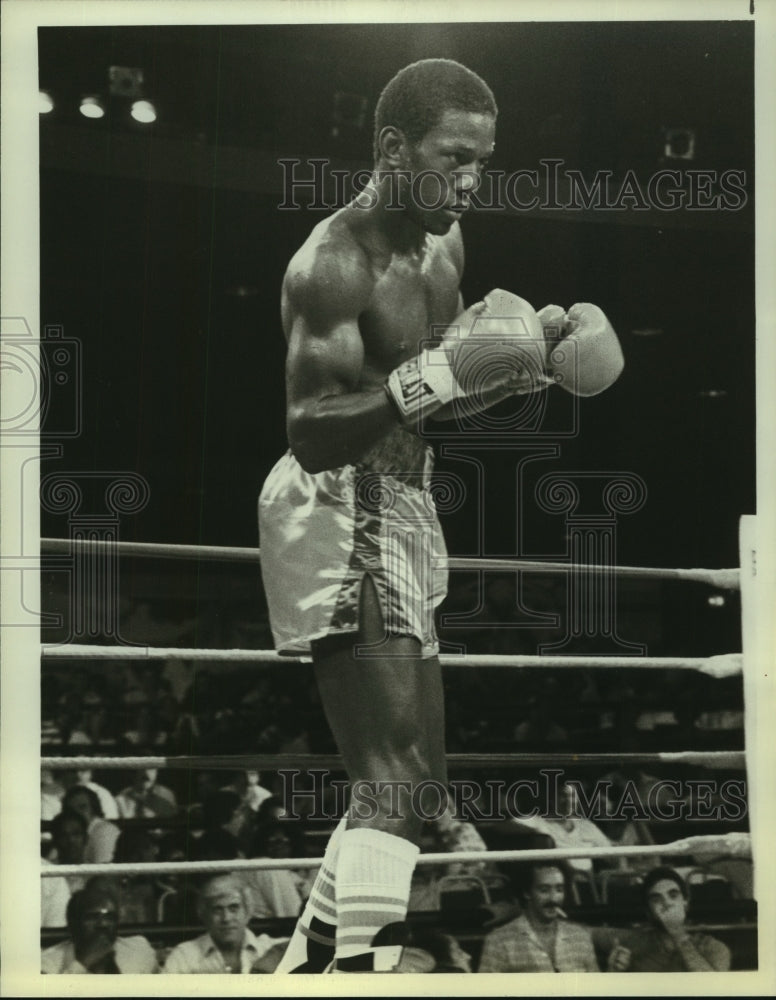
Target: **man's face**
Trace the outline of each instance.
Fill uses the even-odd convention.
[[[114,945],[118,935],[118,913],[115,901],[109,897],[91,899],[80,916],[74,928],[73,935],[76,945],[89,945],[93,947],[100,945]]]
[[[417,144],[407,146],[405,169],[412,174],[412,184],[405,183],[402,194],[402,201],[408,213],[427,231],[436,235],[445,235],[469,206],[471,194],[479,184],[480,175],[494,147],[495,121],[492,115],[447,109],[436,124]]]
[[[89,797],[86,793],[79,792],[71,797],[69,801],[70,808],[82,815],[90,823],[93,817],[91,807],[91,803]]]
[[[527,914],[534,922],[546,924],[554,922],[558,917],[558,909],[563,907],[565,892],[564,876],[560,869],[553,867],[535,869],[532,887],[525,897],[525,909]]]
[[[686,917],[687,904],[680,886],[672,879],[661,879],[649,891],[647,898],[647,904],[650,916],[659,926],[663,927],[666,921],[674,925],[683,923]]]
[[[157,770],[149,768],[138,771],[135,775],[135,787],[141,791],[148,791],[155,783],[157,776]]]
[[[75,820],[67,820],[62,825],[56,844],[59,861],[68,864],[79,864],[83,862],[83,855],[87,837],[82,825]]]
[[[205,928],[218,947],[236,947],[241,945],[249,917],[241,892],[231,879],[214,879],[207,887],[202,902],[202,917]]]

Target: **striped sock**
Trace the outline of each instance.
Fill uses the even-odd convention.
[[[343,817],[328,842],[321,867],[318,872],[304,910],[298,921],[288,946],[275,972],[279,974],[290,973],[310,973],[321,972],[334,958],[336,927],[335,874],[341,838],[346,829],[347,817]]]
[[[337,930],[336,935],[336,971],[389,971],[397,965],[401,955],[411,878],[420,849],[408,840],[375,829],[353,829],[343,833],[336,871]]]

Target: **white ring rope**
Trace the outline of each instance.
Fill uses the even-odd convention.
[[[342,769],[344,765],[339,755],[308,754],[244,755],[213,756],[129,756],[125,757],[97,756],[51,756],[41,758],[41,767],[53,770],[131,770],[148,768],[181,770],[195,768],[212,769],[276,771],[292,768],[311,769]],[[582,766],[616,764],[682,764],[719,769],[743,769],[745,765],[745,751],[682,751],[678,752],[569,754],[571,753],[447,754],[448,765],[459,767],[496,768],[507,766]]]
[[[746,833],[690,837],[667,844],[639,845],[620,847],[597,847],[549,848],[522,850],[466,851],[420,854],[416,863],[444,865],[460,862],[528,862],[582,858],[607,858],[707,854],[741,857],[751,855],[751,836]],[[312,869],[320,867],[324,858],[257,858],[220,861],[127,863],[109,863],[74,865],[42,865],[41,872],[42,877],[107,875],[118,876],[126,875],[195,874],[224,871],[230,872],[287,869]]]
[[[616,668],[692,669],[720,678],[742,673],[742,653],[730,653],[707,657],[568,656],[508,655],[485,654],[467,655],[441,655],[439,659],[443,667],[489,667]],[[271,650],[224,649],[133,646],[105,646],[81,644],[43,644],[40,650],[45,658],[76,659],[161,660],[183,659],[193,661],[234,662],[270,664],[311,662],[308,656],[282,656]]]
[[[736,568],[722,569],[687,568],[672,569],[668,568],[617,566],[512,558],[464,557],[448,557],[444,562],[451,570],[466,570],[523,571],[537,573],[551,573],[575,571],[581,573],[605,573],[631,578],[652,578],[699,582],[726,589],[740,588],[740,570]],[[41,538],[41,552],[71,556],[75,548],[85,548],[97,551],[107,549],[120,555],[165,558],[194,559],[213,561],[259,562],[261,549],[246,547],[185,545],[110,541],[105,540]]]

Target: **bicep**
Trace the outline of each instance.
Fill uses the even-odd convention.
[[[353,391],[357,387],[363,366],[364,351],[357,317],[324,315],[316,317],[303,310],[295,315],[291,326],[286,367],[287,396],[290,405],[297,405],[329,396]]]

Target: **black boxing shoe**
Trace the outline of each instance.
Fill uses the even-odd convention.
[[[313,917],[306,935],[306,948],[307,960],[301,964],[289,970],[289,974],[306,973],[324,973],[333,962],[335,951],[334,941],[336,930],[334,925]]]
[[[406,922],[394,922],[386,925],[379,930],[366,950],[359,954],[337,958],[331,971],[352,973],[359,972],[393,972],[399,964],[403,950],[409,938],[409,929]]]

